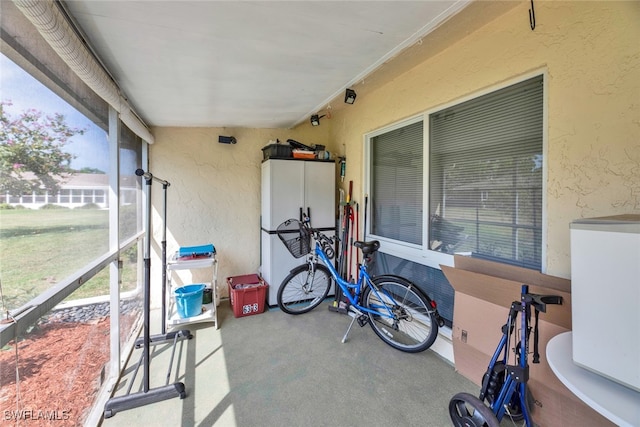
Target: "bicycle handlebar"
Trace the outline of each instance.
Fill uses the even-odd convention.
[[[303,214],[303,219],[302,224],[312,233],[313,237],[321,247],[329,259],[333,259],[335,255],[335,252],[332,246],[335,242],[336,236],[331,237],[327,236],[319,230],[311,227],[309,217]]]
[[[332,259],[335,254],[334,249],[330,246],[341,239],[336,235],[329,237],[317,229],[312,227],[310,221],[310,216],[306,215],[301,209],[300,213],[302,218],[300,222],[312,233],[315,240],[319,242],[324,251],[331,254],[328,258]],[[365,261],[369,258],[367,257],[378,250],[380,246],[380,242],[376,240],[367,242],[359,241],[353,242],[353,246],[360,249],[365,257]]]
[[[534,307],[537,311],[545,313],[547,305],[562,305],[563,301],[563,297],[556,295],[545,295],[531,294],[527,293],[522,295],[522,301]]]

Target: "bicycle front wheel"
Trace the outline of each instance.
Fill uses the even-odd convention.
[[[428,349],[434,342],[438,333],[438,321],[435,310],[427,299],[415,285],[399,277],[387,276],[380,276],[372,279],[374,287],[367,286],[363,293],[363,305],[375,313],[368,313],[370,325],[379,338],[396,349],[407,352],[419,352]],[[389,311],[394,317],[388,316]]]
[[[277,293],[277,303],[281,310],[289,314],[300,314],[309,312],[320,304],[326,297],[331,286],[332,280],[330,273],[327,267],[320,264],[315,264],[312,269],[307,263],[292,270],[290,274],[284,279]]]

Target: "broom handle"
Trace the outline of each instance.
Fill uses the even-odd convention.
[[[363,237],[363,241],[366,241],[367,227],[368,206],[368,194],[365,194],[364,208],[364,212]]]

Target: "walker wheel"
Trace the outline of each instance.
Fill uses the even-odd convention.
[[[459,427],[499,427],[500,424],[491,409],[484,404],[480,399],[468,393],[458,393],[450,400],[449,407],[449,413],[454,426]]]

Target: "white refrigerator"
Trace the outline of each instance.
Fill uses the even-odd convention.
[[[324,234],[331,236],[335,234],[336,224],[336,214],[335,205],[336,169],[334,161],[301,160],[291,159],[269,159],[262,162],[261,185],[261,272],[264,279],[269,285],[268,305],[273,306],[277,305],[277,292],[281,283],[293,268],[305,262],[306,258],[294,258],[280,240],[276,233],[277,227],[283,222],[290,218],[300,219],[303,214],[310,216],[312,227],[322,230]]]

